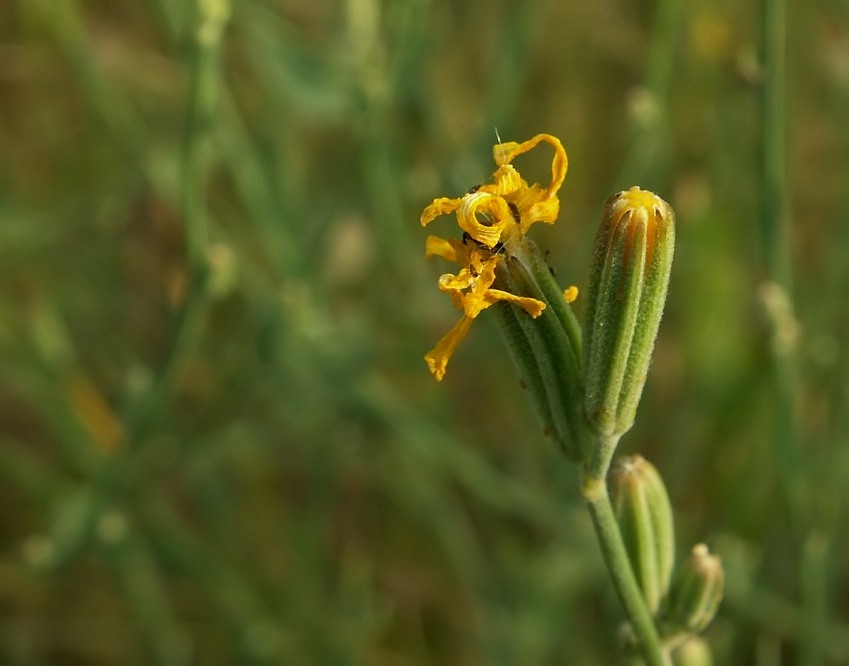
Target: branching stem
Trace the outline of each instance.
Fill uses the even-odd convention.
[[[635,634],[643,657],[648,666],[667,666],[668,662],[662,649],[656,628],[644,600],[633,571],[609,496],[606,477],[619,437],[598,436],[591,459],[585,465],[581,489],[582,495],[587,504],[601,548],[604,560],[618,595]]]

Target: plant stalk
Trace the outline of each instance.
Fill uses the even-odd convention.
[[[644,600],[629,560],[610,499],[606,479],[607,473],[620,436],[597,436],[591,459],[585,464],[581,492],[589,510],[605,562],[616,590],[636,637],[642,655],[647,666],[667,666],[668,662],[664,654],[655,625]]]

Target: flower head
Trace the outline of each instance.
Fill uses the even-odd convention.
[[[426,257],[436,256],[457,263],[460,268],[457,274],[446,273],[439,278],[439,289],[450,295],[454,304],[463,314],[460,320],[425,357],[431,373],[440,381],[444,376],[448,361],[480,312],[496,302],[505,301],[514,303],[535,318],[547,307],[543,301],[493,287],[498,267],[505,258],[520,252],[521,242],[531,225],[537,222],[554,223],[559,213],[558,191],[564,180],[568,164],[566,153],[558,139],[549,134],[540,134],[523,143],[509,142],[497,144],[493,147],[493,156],[497,166],[491,183],[481,185],[459,198],[437,197],[421,214],[421,226],[426,226],[439,216],[455,213],[458,225],[463,232],[461,240],[431,236],[427,239]],[[551,182],[545,187],[535,184],[529,186],[511,163],[514,158],[534,148],[544,141],[554,147]]]
[[[584,406],[589,423],[597,433],[621,435],[632,426],[647,374],[665,302],[674,250],[675,225],[673,209],[657,195],[636,186],[608,198],[595,239],[585,304],[583,344]]]

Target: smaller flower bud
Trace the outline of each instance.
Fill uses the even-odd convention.
[[[699,544],[693,547],[690,557],[677,573],[673,581],[662,615],[662,621],[667,634],[686,633],[695,634],[701,632],[712,620],[722,599],[724,583],[724,572],[719,557],[710,554],[706,545]]]
[[[607,436],[623,434],[631,427],[646,378],[653,348],[664,306],[672,262],[674,241],[674,213],[667,203],[651,192],[633,187],[606,200],[596,237],[589,276],[584,324],[583,375],[586,394],[584,408],[586,418],[595,432]]]
[[[638,454],[620,460],[613,469],[611,476],[612,499],[617,519],[636,578],[651,613],[655,614],[668,590],[671,578],[675,551],[672,511],[666,488],[656,468]]]
[[[709,645],[702,637],[694,636],[689,638],[672,653],[673,666],[712,666],[713,662],[712,653]]]

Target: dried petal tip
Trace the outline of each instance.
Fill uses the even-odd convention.
[[[657,195],[635,187],[608,198],[596,236],[588,284],[584,330],[583,376],[586,392],[584,409],[587,421],[596,432],[605,435],[621,435],[631,427],[645,381],[665,302],[674,248],[674,214],[671,207]]]

